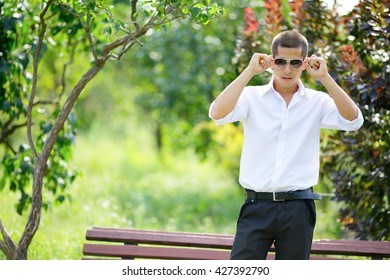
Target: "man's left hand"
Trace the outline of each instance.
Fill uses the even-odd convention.
[[[311,76],[316,79],[321,81],[321,79],[322,79],[328,75],[328,72],[326,62],[322,57],[318,57],[314,55],[304,60],[304,62],[306,71],[308,71]]]

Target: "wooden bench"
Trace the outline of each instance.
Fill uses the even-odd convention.
[[[86,240],[88,241],[83,248],[84,259],[163,259],[186,260],[227,260],[229,258],[234,236],[230,235],[214,234],[205,234],[181,232],[171,232],[113,228],[94,227],[86,231]],[[349,259],[353,258],[374,259],[390,259],[390,242],[384,241],[340,240],[314,240],[312,246],[311,259]],[[269,253],[267,259],[274,259],[274,253]],[[274,252],[274,248],[271,248],[271,252]]]

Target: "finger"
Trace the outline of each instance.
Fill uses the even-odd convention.
[[[259,54],[259,62],[264,62],[264,64],[267,60],[268,56],[263,54]]]
[[[315,58],[312,58],[312,57],[307,60],[307,64],[310,68],[310,69],[314,70],[318,70],[319,69],[321,64],[319,59]]]
[[[272,61],[269,56],[265,55],[261,55],[259,58],[259,65],[263,67],[265,69],[269,68],[271,66],[272,62]]]
[[[309,60],[307,60],[303,63],[305,63],[306,69],[307,71],[312,72],[314,70],[310,63],[309,64]]]
[[[259,59],[259,64],[262,66],[264,66],[266,62],[264,57],[260,56]]]

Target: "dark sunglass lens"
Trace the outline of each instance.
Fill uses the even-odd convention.
[[[277,67],[284,67],[286,65],[287,61],[283,59],[275,59],[275,60],[274,62]]]
[[[291,60],[290,63],[291,66],[296,69],[300,68],[302,65],[302,61],[300,60]]]

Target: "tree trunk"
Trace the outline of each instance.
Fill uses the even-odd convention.
[[[41,218],[42,198],[42,194],[43,180],[45,173],[47,160],[42,160],[40,156],[36,162],[34,172],[33,181],[33,185],[32,202],[31,211],[26,225],[17,249],[21,252],[21,256],[27,259],[27,254],[28,248],[37,230],[38,230]]]
[[[25,228],[18,245],[15,244],[10,236],[4,227],[0,219],[0,231],[4,239],[2,243],[0,239],[0,248],[4,253],[8,260],[27,260],[28,248],[37,230],[38,230],[41,217],[42,199],[42,192],[44,173],[45,175],[46,163],[48,161],[42,161],[41,158],[37,158],[33,177],[33,185],[32,202],[31,211]]]
[[[163,147],[162,138],[162,126],[159,122],[156,126],[155,132],[156,146],[159,153],[162,151],[162,145]]]
[[[0,221],[0,232],[3,237],[3,242],[0,238],[0,247],[1,251],[5,254],[7,260],[23,260],[27,258],[27,255],[22,252],[16,244],[15,244],[10,236],[4,227],[1,220]]]

